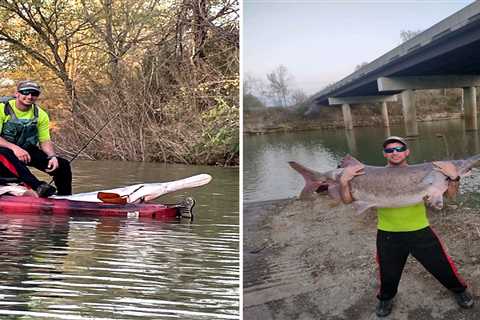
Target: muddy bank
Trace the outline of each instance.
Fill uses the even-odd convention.
[[[256,134],[297,131],[345,128],[341,108],[332,106],[313,106],[309,101],[294,107],[267,107],[250,109],[244,104],[243,125],[243,133]],[[433,121],[463,118],[462,99],[463,90],[456,88],[443,90],[417,90],[415,94],[416,98],[417,121]],[[372,127],[383,126],[383,120],[380,106],[376,103],[371,104],[353,104],[351,108],[353,127]],[[403,125],[403,108],[401,100],[388,103],[389,125]]]
[[[281,115],[273,116],[271,112],[265,112],[265,114],[251,115],[244,115],[244,121],[243,132],[249,134],[264,134],[280,132],[311,131],[309,130],[327,130],[344,128],[345,123],[342,116],[340,115],[333,119],[311,118],[305,118],[282,116]],[[354,116],[353,127],[383,127],[383,123],[381,117],[377,115],[373,116]],[[427,122],[460,119],[464,116],[460,113],[436,113],[438,114],[418,115],[417,122]],[[389,120],[390,126],[396,126],[403,125],[404,120],[402,116],[390,116]]]
[[[337,205],[322,195],[317,200],[305,202],[291,199],[248,204],[244,204],[244,244],[243,249],[244,273],[243,277],[244,285],[243,315],[245,320],[260,319],[376,319],[374,309],[377,301],[375,297],[377,287],[375,253],[376,216],[373,211],[363,216],[355,216],[351,206]],[[460,309],[449,292],[444,288],[410,256],[404,271],[392,314],[385,319],[480,319],[480,213],[469,209],[457,209],[454,204],[442,211],[429,213],[431,225],[438,232],[461,275],[467,283],[476,300],[475,308],[468,310]]]

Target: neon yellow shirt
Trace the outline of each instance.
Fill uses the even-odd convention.
[[[378,221],[377,225],[378,229],[384,231],[397,232],[414,231],[422,229],[430,225],[427,216],[425,204],[422,202],[415,205],[397,208],[377,208]]]
[[[47,113],[38,106],[38,117],[37,130],[38,138],[40,143],[50,140],[49,123],[49,117]],[[18,119],[34,119],[34,114],[33,107],[26,111],[22,111],[16,108],[16,103],[15,99],[8,101],[11,107]],[[0,103],[0,132],[2,132],[3,124],[8,121],[12,117],[9,115],[5,115],[5,104]]]

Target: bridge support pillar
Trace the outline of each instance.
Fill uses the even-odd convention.
[[[465,130],[478,130],[477,115],[476,92],[476,87],[468,87],[463,89],[464,114],[465,118]]]
[[[406,136],[418,136],[418,127],[416,119],[416,109],[415,92],[409,89],[402,92],[402,108],[404,120],[405,130]]]
[[[387,102],[383,101],[385,102],[382,102],[382,115],[384,127],[386,128],[390,127],[389,124],[389,119],[388,115]]]
[[[353,128],[353,124],[350,106],[349,104],[342,104],[342,110],[345,127],[345,129],[350,130],[354,129]]]
[[[348,148],[351,155],[356,156],[358,156],[358,151],[356,142],[355,131],[353,130],[345,130],[346,139]]]

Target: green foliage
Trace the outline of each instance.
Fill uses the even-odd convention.
[[[293,111],[299,116],[303,116],[309,109],[311,102],[307,100],[307,101],[301,103],[296,106],[295,107]]]
[[[234,159],[238,161],[240,147],[239,146],[239,108],[235,106],[229,106],[225,100],[220,98],[216,99],[217,103],[215,107],[202,114],[203,131],[201,137],[201,141],[198,147],[201,155],[205,156],[207,164],[218,164],[227,165],[235,163]]]
[[[251,94],[245,94],[243,97],[243,110],[246,111],[253,111],[265,108],[265,105],[255,96]]]

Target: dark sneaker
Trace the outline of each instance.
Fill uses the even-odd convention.
[[[380,300],[377,305],[376,310],[376,315],[379,317],[385,317],[389,315],[391,313],[393,305],[393,299],[389,299],[391,300]]]
[[[56,188],[51,185],[44,182],[43,182],[36,188],[35,192],[36,191],[39,197],[46,198],[50,196],[55,194],[56,190]]]
[[[455,298],[458,305],[463,308],[472,308],[474,304],[474,301],[472,295],[466,290],[463,292],[459,293],[455,293]]]

